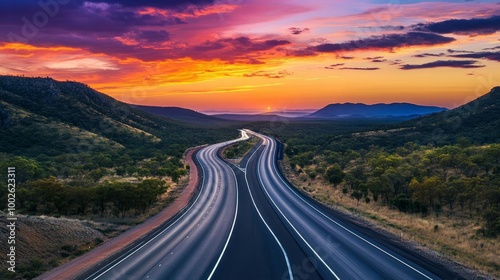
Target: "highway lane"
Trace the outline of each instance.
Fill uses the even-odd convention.
[[[256,133],[252,133],[262,139],[264,148],[258,162],[257,171],[259,179],[267,198],[275,211],[306,253],[314,260],[318,270],[325,279],[430,279],[453,278],[453,276],[436,275],[436,270],[431,271],[379,243],[375,238],[367,237],[361,232],[340,220],[322,209],[291,187],[281,176],[277,169],[276,162],[276,141],[269,137]]]
[[[230,239],[238,213],[238,191],[235,174],[217,155],[218,149],[236,142],[249,139],[243,130],[239,139],[216,144],[201,149],[196,155],[203,175],[201,189],[194,201],[185,212],[166,228],[150,239],[137,246],[132,251],[128,252],[90,276],[86,279],[205,279],[210,278],[217,267]]]
[[[261,188],[255,186],[259,185],[256,168],[259,157],[263,150],[259,144],[240,162],[241,169],[232,165],[238,181],[239,195],[239,211],[233,234],[223,257],[212,279],[237,279],[241,280],[250,279],[322,279],[311,261],[276,214],[266,198]]]

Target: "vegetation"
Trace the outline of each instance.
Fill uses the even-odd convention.
[[[149,114],[97,92],[85,85],[74,82],[58,82],[49,78],[30,78],[7,76],[0,76],[0,171],[0,210],[5,210],[7,201],[6,174],[7,167],[16,167],[16,213],[29,215],[62,216],[123,225],[127,227],[140,221],[164,207],[177,194],[177,184],[188,171],[182,157],[187,148],[204,144],[217,142],[237,137],[236,127],[229,126],[213,127],[191,125]],[[97,244],[79,239],[74,239],[71,248],[52,248],[62,237],[41,232],[37,237],[25,239],[28,248],[37,248],[37,252],[19,259],[19,278],[30,279],[66,260],[82,253]],[[72,237],[83,228],[80,224],[68,231]],[[115,230],[104,230],[105,237],[114,234]],[[31,232],[30,225],[25,226]]]
[[[223,155],[225,158],[232,159],[242,159],[255,145],[258,141],[258,139],[259,138],[251,136],[249,140],[245,141],[241,141],[231,145],[227,147],[223,150]]]
[[[165,180],[175,183],[188,172],[181,158],[188,147],[225,140],[237,136],[235,127],[202,128],[151,115],[97,92],[85,85],[74,82],[58,82],[49,78],[30,78],[7,76],[0,76],[0,170],[5,170],[9,166],[16,167],[17,190],[21,213],[53,215],[73,215],[100,214],[124,216],[128,213],[144,212],[152,203],[153,199],[142,197],[146,200],[130,206],[119,201],[121,193],[147,196],[148,189],[162,184],[160,196],[166,189]],[[6,188],[0,190],[0,206],[3,210],[6,205]],[[5,171],[1,184],[6,184]],[[109,198],[104,199],[100,192],[104,192]],[[152,185],[150,179],[158,180]]]
[[[339,120],[328,122],[284,122],[280,124],[254,123],[249,126],[254,130],[272,135],[286,144],[286,161],[291,168],[288,176],[297,186],[324,203],[340,205],[355,212],[362,211],[369,218],[393,229],[415,235],[419,241],[475,267],[479,267],[495,275],[499,275],[498,250],[497,240],[500,236],[500,131],[500,88],[494,88],[491,92],[470,103],[450,111],[431,115],[402,123],[392,123],[373,120]],[[429,223],[435,223],[430,226],[421,226]]]

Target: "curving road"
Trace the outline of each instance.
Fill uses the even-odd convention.
[[[235,175],[229,167],[217,155],[220,148],[249,138],[243,130],[239,139],[216,144],[203,148],[195,155],[202,172],[202,182],[200,191],[188,209],[174,221],[161,231],[129,252],[121,256],[103,268],[86,278],[88,279],[209,279],[217,267],[231,236],[238,213],[238,192]]]
[[[446,268],[415,255],[407,249],[397,247],[389,242],[379,243],[377,235],[369,236],[350,224],[338,219],[330,212],[318,203],[298,192],[281,176],[276,164],[277,150],[278,144],[274,139],[260,134],[247,131],[262,139],[262,152],[258,161],[257,174],[261,187],[264,191],[269,202],[282,221],[300,245],[304,252],[308,255],[323,278],[329,279],[461,279]],[[294,275],[296,279],[306,279],[298,275]],[[367,233],[373,233],[369,229]]]
[[[336,213],[297,191],[283,178],[276,165],[280,144],[270,137],[247,130],[241,130],[241,138],[209,146],[200,150],[196,155],[202,176],[200,190],[191,204],[180,214],[147,240],[140,243],[85,279],[462,279],[447,268],[426,259],[384,236],[339,217]],[[220,156],[220,151],[223,147],[249,138],[249,133],[261,139],[238,166],[227,163]]]

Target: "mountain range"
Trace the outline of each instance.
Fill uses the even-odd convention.
[[[303,117],[306,119],[327,119],[350,118],[413,118],[429,114],[445,111],[448,109],[432,106],[424,106],[407,103],[400,103],[382,104],[384,103],[369,105],[358,103],[334,103],[336,104],[331,104],[315,112]]]
[[[498,140],[500,128],[500,87],[493,88],[491,92],[469,103],[449,111],[444,108],[401,103],[368,105],[350,103],[329,105],[304,117],[287,118],[270,113],[251,115],[228,114],[211,116],[191,110],[175,107],[162,107],[133,105],[122,103],[83,84],[75,82],[59,82],[49,78],[31,78],[8,76],[0,76],[0,127],[3,133],[0,139],[1,151],[10,151],[21,148],[26,153],[56,153],[56,151],[66,151],[87,142],[96,151],[101,150],[120,149],[127,146],[163,147],[172,152],[180,153],[179,144],[183,147],[221,138],[220,132],[228,133],[236,127],[243,125],[233,120],[241,122],[286,120],[295,121],[330,120],[352,118],[389,118],[414,119],[398,124],[407,132],[419,133],[417,138],[443,136],[439,139],[449,138],[459,134],[481,142]],[[204,139],[210,133],[215,134]]]

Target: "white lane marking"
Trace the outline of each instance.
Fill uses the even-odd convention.
[[[94,278],[94,275],[98,273],[108,266],[109,264],[98,271],[94,273],[85,279],[96,279],[97,279],[127,259],[148,244],[169,229],[186,215],[196,203],[200,197],[204,189],[205,181],[205,176],[202,175],[202,189],[201,189],[192,205],[179,217],[170,225],[166,228],[154,236],[149,240],[138,248],[133,251],[126,256],[118,262],[111,266],[103,272],[98,275]],[[214,150],[214,146],[220,146],[220,143],[200,149],[199,153],[203,151],[204,152],[208,150]],[[238,139],[233,140],[228,142],[230,144],[243,140],[248,139],[247,133]],[[198,158],[194,158],[195,161],[200,162]],[[203,170],[204,172],[204,167],[200,164]],[[205,219],[205,216],[202,218]],[[234,222],[233,225],[234,228]],[[232,228],[231,231],[232,234]],[[226,245],[227,247],[227,242]]]
[[[329,220],[348,232],[352,234],[365,242],[370,245],[396,260],[401,263],[423,276],[428,279],[433,279],[417,269],[408,264],[402,260],[393,255],[374,244],[364,238],[353,232],[334,220],[329,217],[321,211],[309,203],[303,198],[296,193],[289,185],[279,174],[277,170],[275,161],[272,161],[275,174],[283,183],[286,187],[292,191],[295,195],[312,208],[319,213],[325,217]],[[270,138],[271,140],[269,141],[274,141]]]
[[[245,173],[245,178],[247,186],[253,205],[262,221],[270,232],[279,246],[284,256],[287,265],[288,273],[289,271],[290,280],[293,280],[293,274],[287,254],[284,248],[279,240],[264,219],[256,204],[250,189],[248,180],[247,175],[247,173]],[[248,165],[251,160],[256,153],[258,149],[259,148],[257,148],[250,157],[246,165],[246,170],[248,167]]]
[[[157,234],[141,246],[132,252],[130,253],[125,257],[94,278],[92,279],[97,279],[118,265],[122,262],[127,259],[145,246],[162,234],[171,227],[184,217],[191,209],[196,203],[200,197],[203,191],[205,183],[205,178],[203,178],[202,184],[202,188],[198,194],[198,195],[196,199],[190,207],[177,219],[170,225],[166,228]],[[90,279],[91,278],[100,271],[100,270],[87,277],[86,279]],[[203,165],[202,168],[203,170]]]
[[[215,265],[207,279],[210,280],[215,272],[227,248],[229,242],[231,238],[235,225],[238,213],[239,201],[239,196],[238,189],[239,187],[238,182],[236,176],[234,172],[231,168],[229,168],[233,174],[236,185],[236,209],[235,214],[230,232],[223,249]]]
[[[331,273],[337,280],[341,280],[340,279],[335,273],[326,263],[312,247],[304,238],[292,224],[284,214],[279,208],[268,192],[264,184],[260,174],[259,168],[257,168],[257,175],[258,173],[259,180],[262,185],[264,190],[269,198],[276,208],[281,214],[283,217],[297,234],[309,248]],[[259,158],[259,161],[261,161],[264,154],[264,151]]]

